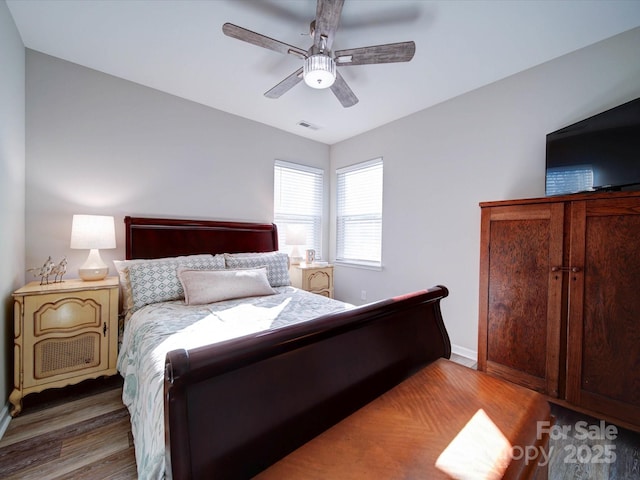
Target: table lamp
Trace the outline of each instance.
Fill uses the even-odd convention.
[[[306,233],[302,225],[293,225],[289,224],[286,229],[286,236],[285,240],[287,245],[292,247],[290,254],[290,265],[296,265],[301,263],[302,257],[299,251],[299,247],[306,244]]]
[[[99,249],[116,248],[114,220],[114,216],[90,215],[73,215],[70,249],[89,249],[90,252],[86,261],[78,270],[79,275],[82,280],[89,281],[102,280],[107,276],[109,269],[102,259],[100,255]]]

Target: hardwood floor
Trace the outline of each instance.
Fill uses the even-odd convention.
[[[618,427],[608,422],[602,423],[599,419],[579,413],[555,404],[551,404],[552,413],[556,418],[556,426],[552,431],[549,450],[550,464],[550,480],[640,480],[640,433]]]
[[[8,480],[114,479],[127,480],[136,479],[136,466],[128,413],[121,401],[122,378],[116,377],[85,382],[79,385],[32,395],[25,397],[23,413],[12,420],[4,436],[0,441],[0,478]],[[568,435],[551,437],[549,480],[640,480],[640,434],[617,427],[616,439],[581,439],[576,426],[581,420],[588,429],[600,425],[599,420],[552,404],[559,428],[569,427]],[[476,362],[453,354],[451,359],[473,369]],[[606,450],[610,451],[608,455],[598,455]],[[615,453],[615,461],[611,453]]]
[[[121,400],[122,380],[118,375],[110,378],[84,382],[80,385],[33,394],[25,398],[23,413],[11,421],[0,443],[0,478],[7,480],[14,479],[29,480],[60,479],[136,479],[136,465],[128,413]]]

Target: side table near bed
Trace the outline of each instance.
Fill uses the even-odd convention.
[[[290,272],[291,285],[297,288],[314,293],[322,295],[329,298],[334,298],[334,294],[333,265],[322,265],[301,263],[296,265],[291,265]]]
[[[12,405],[11,416],[17,416],[22,411],[22,399],[27,394],[78,383],[83,380],[116,374],[118,322],[118,277],[109,277],[98,281],[86,281],[75,279],[43,285],[38,282],[32,282],[14,292],[14,388],[9,398]]]

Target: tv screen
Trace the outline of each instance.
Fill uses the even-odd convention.
[[[545,191],[547,196],[573,193],[599,191],[640,190],[640,98],[634,100],[548,134],[546,138],[546,186]]]

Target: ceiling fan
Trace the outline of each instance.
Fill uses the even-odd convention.
[[[358,99],[335,67],[372,64],[407,62],[413,58],[415,51],[415,43],[411,41],[335,51],[331,51],[335,35],[339,22],[344,0],[318,0],[315,19],[310,23],[310,34],[313,40],[312,46],[307,50],[273,39],[230,23],[223,24],[223,33],[228,36],[240,40],[287,55],[291,54],[304,60],[304,65],[264,94],[267,98],[278,98],[304,79],[305,83],[313,88],[330,88],[344,107],[350,107],[358,103]]]

